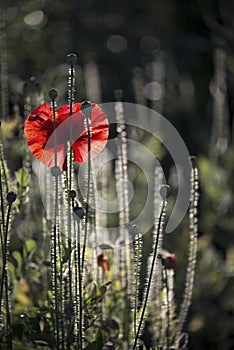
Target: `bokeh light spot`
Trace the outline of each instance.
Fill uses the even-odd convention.
[[[143,93],[146,98],[150,100],[155,101],[160,100],[160,97],[161,99],[163,93],[161,85],[156,81],[152,81],[152,82],[147,83],[144,87]]]
[[[160,44],[159,40],[155,37],[151,36],[144,36],[141,41],[140,44],[141,49],[145,52],[148,53],[153,53],[155,51],[160,49]]]
[[[114,13],[106,13],[108,14],[104,15],[103,20],[106,25],[111,28],[117,28],[121,26],[123,24],[124,20],[124,16],[121,14],[113,12]]]
[[[24,17],[24,22],[29,26],[33,28],[41,28],[45,26],[47,22],[47,18],[41,10],[37,10],[30,13]]]
[[[120,35],[111,35],[108,40],[107,42],[107,46],[109,50],[115,53],[120,53],[127,49],[128,44],[126,38],[124,36]]]

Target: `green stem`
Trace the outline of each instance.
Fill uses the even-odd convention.
[[[2,255],[3,261],[2,270],[0,286],[0,315],[1,317],[2,307],[2,302],[3,294],[4,282],[6,269],[7,257],[6,252],[7,254],[7,232],[6,230],[4,237],[4,241],[2,243]],[[9,204],[8,210],[8,214],[9,214],[9,210],[10,206]],[[1,235],[1,242],[2,240],[3,239]],[[6,227],[7,229],[7,226]]]
[[[5,166],[3,158],[1,158],[0,162],[1,160],[1,165],[3,172],[4,183],[6,187],[6,192],[8,192],[8,188],[7,175]]]
[[[60,330],[59,323],[59,304],[58,291],[57,270],[57,226],[58,204],[58,176],[55,176],[55,201],[54,214],[53,235],[53,256],[54,282],[54,286],[55,314],[55,322],[56,336],[55,334],[56,346],[57,350],[59,350],[60,346],[59,343],[59,334]],[[52,100],[53,121],[54,127],[54,133],[53,131],[54,139],[54,164],[56,168],[57,166],[57,148],[56,127],[55,105],[55,101],[53,98]]]
[[[2,179],[1,168],[0,171],[0,190],[1,206],[1,212],[2,222],[3,232],[4,230],[5,224],[4,209],[4,205],[3,192]],[[2,231],[1,233],[1,244],[3,244]],[[3,248],[3,245],[2,246]]]
[[[5,283],[5,294],[6,314],[7,334],[7,341],[9,350],[12,350],[12,342],[11,323],[11,319],[9,302],[8,291],[8,282],[7,265],[8,245],[8,233],[10,221],[11,205],[12,204],[9,204],[7,214],[5,230],[4,242],[3,251],[3,262],[2,273],[0,295],[0,302],[1,300],[0,309],[0,316],[1,314],[2,299],[3,293],[3,288]]]
[[[82,273],[81,264],[80,257],[81,259],[80,233],[80,222],[78,222],[78,228],[77,241],[78,243],[77,248],[78,262],[78,266],[79,284],[79,338],[78,336],[79,342],[79,349],[82,350],[83,348],[83,313],[82,311],[83,307],[82,288]]]
[[[57,235],[57,227],[56,222],[53,227],[53,259],[54,259],[53,263],[54,267],[54,290],[55,296],[54,294],[55,300],[55,318],[56,336],[56,346],[57,350],[59,350],[59,318],[58,293],[57,273],[57,258],[56,253],[57,255],[57,248],[56,250],[57,244],[56,245]]]
[[[72,122],[72,118],[73,96],[74,74],[74,67],[72,64],[70,67],[70,84],[69,97],[70,95],[69,102],[69,154],[69,158],[68,179],[68,248],[69,254],[68,267],[69,283],[68,281],[69,291],[69,302],[71,309],[73,309],[72,284],[72,258],[71,254],[72,250],[71,233],[71,207],[72,203],[71,201],[70,194],[72,187],[72,168],[73,154],[72,145],[73,141]],[[70,321],[70,332],[72,328],[72,318]]]
[[[140,236],[138,230],[137,233],[137,249],[136,266],[136,272],[135,289],[134,312],[134,335],[136,338],[137,330],[137,309],[138,293],[139,275],[140,250]]]
[[[59,301],[60,299],[60,315],[64,314],[63,313],[63,298],[62,294],[63,288],[63,270],[62,259],[61,242],[60,232],[58,230],[58,241],[59,259],[60,268],[59,275],[59,280],[60,296]],[[66,349],[65,348],[64,339],[64,324],[62,316],[61,318],[61,340],[62,350]]]
[[[91,153],[90,155],[91,147],[91,141],[90,124],[90,120],[88,115],[86,115],[87,130],[88,138],[88,167],[87,172],[88,170],[87,189],[86,206],[85,222],[84,237],[84,241],[82,253],[82,273],[83,273],[85,257],[85,253],[87,241],[88,226],[89,208],[90,191],[91,173]]]
[[[3,234],[5,227],[4,209],[3,200],[2,180],[1,175],[1,168],[0,171],[0,191],[1,205],[1,209],[2,223],[0,223],[0,239],[1,249],[3,260],[5,255],[4,250],[4,241]],[[2,272],[1,276],[0,287],[0,319],[1,317],[2,297],[3,285],[3,283],[4,275]]]
[[[10,306],[9,302],[8,287],[8,276],[6,271],[5,276],[5,297],[6,311],[7,329],[7,338],[8,350],[12,350],[12,334],[11,319]]]
[[[170,342],[170,312],[169,297],[169,293],[168,276],[167,270],[165,267],[165,276],[166,294],[166,299],[167,309],[166,313],[167,321],[166,336],[166,340],[167,348],[165,349],[169,350]]]
[[[140,319],[136,336],[134,342],[132,350],[135,350],[137,345],[138,340],[140,333],[141,327],[144,319],[144,315],[146,310],[149,294],[151,285],[154,268],[155,263],[157,255],[158,246],[160,233],[163,217],[165,205],[165,200],[162,205],[161,213],[160,213],[158,226],[157,229],[157,233],[153,255],[152,263],[151,265],[148,283],[143,307]]]

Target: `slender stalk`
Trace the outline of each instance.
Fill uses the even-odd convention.
[[[198,181],[198,170],[195,163],[195,158],[191,157],[192,163],[191,176],[190,183],[191,181],[190,196],[189,221],[189,235],[190,233],[189,241],[188,264],[185,279],[185,288],[182,302],[180,308],[177,327],[176,328],[176,339],[179,339],[183,326],[185,322],[188,311],[191,303],[195,274],[197,249],[198,231],[197,216],[198,196],[199,198],[198,191],[199,184]]]
[[[58,292],[57,273],[57,246],[56,242],[57,238],[57,226],[56,222],[53,226],[53,256],[54,262],[53,260],[54,276],[54,288],[55,296],[54,294],[55,304],[55,320],[56,334],[55,332],[56,340],[56,349],[59,350],[59,315],[58,296]],[[55,192],[57,191],[57,187],[56,185]],[[56,209],[55,211],[55,216],[56,214]]]
[[[141,235],[137,229],[137,238],[135,242],[134,240],[135,256],[135,273],[134,300],[134,308],[133,313],[134,311],[133,321],[134,325],[133,326],[134,331],[134,335],[136,338],[137,330],[137,311],[139,292],[139,277],[140,269],[141,249]]]
[[[12,204],[9,204],[7,214],[5,231],[4,242],[3,253],[4,251],[3,257],[2,278],[1,280],[0,299],[2,301],[3,289],[5,286],[5,295],[6,315],[7,334],[7,338],[8,350],[12,350],[12,341],[11,324],[10,305],[9,305],[8,284],[7,264],[8,248],[8,234],[10,221],[11,205]],[[2,303],[0,305],[0,316],[1,314],[1,306]]]
[[[59,276],[59,281],[60,299],[59,297],[60,303],[60,315],[64,314],[63,313],[63,300],[62,296],[63,284],[63,269],[62,258],[61,241],[60,233],[58,230],[58,245],[59,263],[60,267]],[[64,350],[65,346],[64,341],[64,322],[62,316],[60,321],[61,323],[61,340],[62,350]]]
[[[88,144],[88,161],[87,168],[88,166],[87,173],[88,171],[87,184],[87,193],[86,200],[85,213],[86,211],[85,218],[84,238],[84,240],[82,252],[82,273],[83,273],[85,257],[85,253],[87,241],[88,226],[89,210],[90,193],[91,177],[91,141],[90,122],[90,113],[86,112],[85,113],[85,119],[87,128]]]
[[[0,169],[0,192],[1,208],[1,218],[3,231],[4,231],[5,221],[4,212],[4,208],[3,193],[2,178],[1,167]],[[1,235],[1,242],[3,248],[3,242],[2,233]]]
[[[8,350],[12,350],[12,333],[11,318],[10,305],[9,301],[8,286],[8,275],[6,271],[5,276],[5,299],[6,311],[7,329],[7,340]]]
[[[6,193],[7,193],[9,189],[8,186],[8,178],[6,168],[6,166],[3,153],[3,146],[1,142],[0,144],[0,158],[1,156],[0,161],[2,170],[2,174],[4,181],[5,189]]]
[[[169,290],[168,277],[168,273],[166,267],[164,271],[165,273],[165,277],[166,295],[166,303],[167,307],[166,314],[167,321],[166,336],[166,349],[169,350],[170,342],[170,311],[169,294]]]
[[[1,247],[2,257],[4,257],[4,238],[3,236],[5,225],[4,219],[5,221],[4,214],[3,196],[2,182],[1,173],[1,168],[0,170],[0,191],[1,209],[1,214],[0,231],[0,241]],[[0,286],[0,320],[1,319],[1,315],[2,297],[2,289]],[[1,280],[0,285],[2,285],[3,275],[2,273],[1,278]]]
[[[128,178],[128,167],[127,144],[127,137],[124,114],[124,110],[122,100],[122,90],[115,90],[115,111],[117,123],[117,130],[119,138],[121,141],[118,148],[116,166],[116,180],[123,184],[117,188],[117,194],[119,201],[119,216],[120,236],[124,243],[121,248],[121,255],[122,271],[120,272],[121,276],[121,282],[123,289],[123,293],[124,307],[126,311],[124,314],[123,325],[123,339],[127,342],[127,346],[129,347],[130,341],[130,305],[129,298],[131,294],[131,288],[133,284],[132,279],[132,274],[130,269],[131,265],[131,256],[129,246],[129,237],[126,230],[126,225],[128,225],[130,220],[129,217],[129,201]]]
[[[72,183],[72,151],[71,142],[69,145],[69,150],[68,154],[69,159],[68,174],[68,243],[68,249],[69,253],[68,262],[68,289],[69,305],[71,310],[73,310],[73,302],[72,281],[72,221],[71,210],[72,202],[70,194],[71,193]],[[72,329],[72,324],[73,318],[72,316],[69,320],[70,329],[69,333],[71,333]]]
[[[82,305],[83,307],[82,290],[82,276],[81,259],[81,255],[80,236],[80,223],[78,220],[77,227],[78,225],[77,242],[77,246],[78,264],[78,269],[79,287],[79,334],[78,341],[79,339],[78,345],[80,350],[84,349],[83,348],[83,314],[82,309],[83,311]]]
[[[53,241],[52,248],[53,253],[52,256],[53,266],[52,266],[54,278],[54,296],[55,316],[55,333],[56,349],[59,350],[60,348],[60,338],[59,315],[59,295],[58,286],[57,255],[57,240],[58,234],[57,230],[58,202],[58,173],[56,173],[57,169],[57,143],[56,126],[55,103],[55,96],[50,96],[52,99],[52,103],[51,101],[52,106],[53,120],[54,130],[53,134],[54,138],[54,168],[55,188],[55,192],[54,215],[54,219],[52,235],[52,243]]]
[[[71,53],[72,54],[67,55],[67,61],[70,65],[69,71],[68,86],[68,91],[69,113],[69,153],[68,160],[69,164],[68,169],[68,181],[67,185],[68,191],[68,247],[69,253],[68,268],[69,282],[68,280],[69,294],[69,303],[72,310],[73,310],[73,304],[72,281],[72,239],[71,230],[72,232],[71,221],[71,210],[72,202],[70,194],[72,189],[73,157],[73,152],[72,147],[73,141],[72,118],[72,113],[74,98],[74,67],[77,58],[76,55]],[[72,328],[72,317],[70,323],[70,331]]]
[[[157,256],[158,246],[160,234],[160,230],[162,229],[163,218],[165,209],[166,201],[164,200],[162,204],[161,212],[160,212],[158,225],[157,230],[157,234],[156,238],[155,243],[153,254],[152,264],[151,265],[149,277],[146,291],[145,298],[141,315],[138,327],[133,346],[132,350],[135,350],[136,348],[141,329],[144,318],[145,313],[147,305],[149,295],[151,284],[154,268],[154,264],[155,264]]]
[[[1,317],[2,307],[2,300],[3,296],[4,282],[6,272],[7,256],[6,254],[7,250],[7,230],[8,228],[6,224],[6,230],[4,236],[4,240],[2,236],[1,235],[2,251],[2,258],[3,262],[2,269],[0,289],[0,315]],[[7,217],[8,219],[8,215],[10,215],[9,211],[10,207],[9,205],[8,210],[8,212]]]

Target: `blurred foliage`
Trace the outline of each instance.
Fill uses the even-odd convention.
[[[79,68],[77,72],[78,99],[86,99],[83,67],[90,62],[96,62],[100,71],[102,102],[113,101],[115,89],[123,89],[125,101],[135,102],[133,79],[136,71],[142,75],[144,85],[154,80],[152,64],[163,53],[165,70],[163,114],[173,123],[183,138],[191,154],[197,154],[201,180],[200,210],[199,215],[200,238],[198,266],[193,304],[187,326],[190,332],[190,348],[226,350],[234,348],[234,309],[233,278],[234,274],[233,201],[234,185],[233,181],[234,165],[233,135],[234,91],[234,36],[233,25],[234,5],[233,1],[210,0],[200,1],[170,0],[126,2],[99,0],[74,1],[26,0],[21,4],[15,0],[8,0],[1,4],[1,15],[5,23],[8,75],[9,110],[5,118],[19,114],[24,117],[24,107],[23,90],[24,82],[34,75],[41,84],[46,97],[51,84],[58,89],[61,103],[66,99],[66,86],[67,67],[63,60],[66,54],[73,51],[79,54]],[[32,218],[32,228],[25,235],[32,240],[23,242],[25,222],[21,222],[13,234],[12,261],[10,267],[11,274],[16,274],[16,284],[12,287],[17,289],[19,301],[24,305],[33,303],[33,288],[39,288],[40,271],[27,263],[34,264],[34,250],[25,255],[18,254],[19,250],[30,249],[41,233],[37,222]],[[212,89],[215,71],[214,51],[220,47],[226,55],[226,90],[225,94],[228,132],[227,140],[228,148],[216,157],[211,156],[212,152],[217,146],[216,142],[211,143],[215,111]],[[182,225],[171,237],[165,239],[168,246],[179,255],[178,280],[178,289],[182,291],[183,280],[182,271],[186,261],[186,244],[187,234]],[[17,122],[13,119],[7,122],[6,136],[8,145],[6,153],[11,169],[17,170],[20,165],[21,150],[16,130]],[[159,149],[169,180],[174,185],[170,157]],[[46,309],[44,314],[28,315],[28,322],[34,335],[33,325],[39,323],[42,318],[46,329]],[[20,187],[20,193],[24,197],[25,176],[22,170],[16,174],[16,186]],[[142,96],[148,106],[152,107],[153,101],[146,96]],[[20,272],[23,268],[27,270],[26,279],[20,279]],[[16,329],[24,328],[24,321],[20,319]],[[97,341],[101,342],[104,334],[100,333]],[[90,349],[97,348],[97,344],[92,343]],[[19,107],[15,109],[15,98]]]

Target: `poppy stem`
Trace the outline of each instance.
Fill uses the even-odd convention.
[[[78,220],[77,227],[78,225],[77,242],[77,248],[78,262],[78,266],[79,284],[79,326],[79,334],[78,341],[79,349],[81,349],[82,350],[83,346],[83,311],[82,313],[83,307],[82,288],[82,275],[81,264],[80,259],[81,259],[80,232],[80,223]]]
[[[92,107],[90,103],[86,102],[84,104],[83,102],[81,109],[85,116],[85,120],[87,129],[88,143],[88,161],[87,168],[88,166],[87,173],[88,171],[87,186],[86,206],[85,223],[84,236],[84,240],[82,252],[82,272],[83,274],[85,255],[85,253],[87,241],[88,225],[89,211],[90,189],[91,179],[91,142],[90,121],[90,117],[92,109]]]
[[[134,253],[135,273],[134,292],[134,307],[133,311],[134,313],[133,320],[133,324],[134,336],[136,336],[137,330],[137,312],[139,296],[139,289],[140,269],[141,260],[142,240],[142,236],[138,229],[133,230],[137,234],[135,235],[133,245],[134,243]]]
[[[9,303],[8,288],[8,279],[7,268],[8,248],[8,234],[10,222],[11,204],[9,204],[7,214],[6,222],[4,239],[3,252],[3,259],[2,274],[0,296],[1,294],[0,300],[1,302],[0,309],[2,304],[2,299],[4,284],[5,286],[5,297],[6,317],[7,339],[7,342],[9,350],[13,349],[12,348],[12,339],[11,322],[10,307]],[[1,308],[0,310],[0,316],[1,314]]]
[[[68,197],[69,203],[69,207],[71,203],[70,199],[70,194],[72,183],[72,166],[73,156],[72,147],[73,141],[72,118],[72,114],[74,99],[74,92],[75,72],[75,66],[77,59],[77,55],[73,53],[71,53],[67,55],[67,63],[71,66],[69,67],[68,88],[68,93],[69,113],[70,117],[69,118],[69,145],[70,149],[69,158],[69,175],[68,173],[69,179],[69,187],[68,185],[69,193]]]
[[[166,335],[166,350],[169,350],[170,342],[170,306],[169,291],[168,274],[167,268],[165,268],[164,271],[165,275],[165,279],[166,295],[166,316],[167,320]]]
[[[1,246],[2,256],[4,256],[4,250],[3,239],[3,235],[5,224],[4,211],[3,194],[2,180],[1,169],[0,170],[0,191],[1,209],[1,220],[2,224],[0,224],[0,240]],[[0,299],[0,318],[1,316],[1,297]]]
[[[69,73],[70,71],[69,80],[69,110],[70,108],[69,115],[70,113],[69,120],[69,145],[70,149],[69,156],[69,207],[71,204],[70,197],[70,193],[72,186],[72,160],[73,155],[72,150],[73,139],[72,120],[72,115],[73,97],[73,93],[74,87],[73,89],[74,81],[74,67],[72,64],[70,67]]]
[[[57,143],[56,126],[56,104],[55,100],[58,94],[56,89],[51,89],[48,94],[51,99],[51,106],[53,117],[53,128],[54,146],[54,166],[57,167]]]
[[[156,261],[158,249],[159,240],[160,236],[160,232],[162,229],[163,219],[165,211],[166,201],[164,200],[162,204],[162,206],[158,221],[157,232],[153,254],[153,257],[150,269],[150,272],[146,291],[144,303],[141,315],[139,322],[138,327],[133,346],[132,350],[136,349],[142,325],[143,322],[146,309],[150,290],[153,275],[154,267]]]
[[[69,164],[68,169],[68,236],[68,249],[69,253],[68,270],[69,279],[68,283],[69,295],[69,303],[72,310],[73,308],[73,303],[72,280],[72,258],[71,254],[72,250],[71,223],[71,209],[72,203],[71,196],[72,184],[73,162],[73,151],[72,147],[73,141],[72,118],[72,114],[74,98],[74,62],[70,59],[74,56],[69,55],[67,57],[69,65],[70,63],[68,82],[68,92],[69,114],[69,141],[68,148],[69,146],[68,159]],[[72,318],[69,325],[71,333],[73,327],[72,322]]]
[[[3,195],[3,191],[2,180],[1,167],[0,170],[0,193],[1,199],[0,197],[1,201],[1,219],[3,230],[4,231],[5,222],[4,213],[4,208]],[[2,234],[1,236],[1,244],[2,242]],[[2,246],[3,248],[3,245]]]
[[[188,262],[186,274],[185,279],[185,284],[182,303],[181,302],[177,326],[176,329],[176,342],[179,338],[191,303],[194,283],[196,262],[197,251],[198,229],[197,209],[198,205],[199,193],[198,194],[199,186],[199,177],[198,170],[195,157],[191,157],[192,165],[191,173],[190,178],[190,196],[189,219],[189,243]]]
[[[56,108],[55,99],[57,96],[57,92],[55,89],[51,89],[49,93],[49,97],[51,98],[51,105],[53,116],[53,122],[54,130],[53,134],[54,138],[54,168],[52,168],[52,174],[54,177],[55,183],[55,187],[54,192],[55,190],[54,211],[54,220],[52,234],[52,254],[51,258],[52,262],[53,285],[52,288],[54,295],[55,319],[55,335],[56,349],[59,350],[60,348],[60,334],[59,317],[60,319],[59,312],[59,292],[58,288],[57,257],[57,251],[58,229],[57,219],[58,213],[58,178],[59,174],[57,164],[57,151],[56,118],[56,114],[55,112]]]
[[[70,111],[70,147],[72,147],[73,138],[72,125],[72,109],[74,101],[74,89],[75,71],[75,66],[77,59],[77,55],[73,53],[71,53],[67,55],[67,62],[70,66],[69,70],[68,85],[68,100]],[[71,156],[69,161],[72,161]],[[71,165],[70,163],[70,167],[71,169]]]

